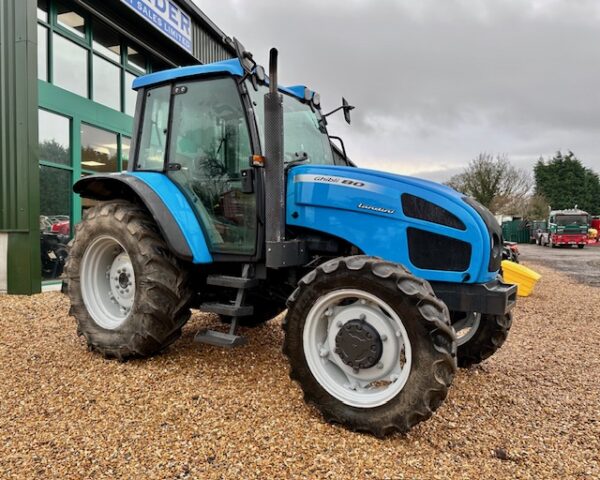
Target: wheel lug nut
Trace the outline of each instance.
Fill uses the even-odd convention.
[[[399,330],[395,332],[396,337],[400,337],[401,336],[401,332]]]
[[[384,334],[380,336],[380,337],[382,341],[386,341],[388,339],[387,335]]]
[[[343,324],[341,320],[340,322],[339,319],[336,323],[336,325],[338,328],[342,328]]]
[[[377,363],[377,368],[379,369],[383,369],[384,366],[382,362],[378,362],[380,363]]]
[[[326,317],[327,316],[331,316],[333,313],[331,309],[327,309],[325,312]]]
[[[363,313],[359,315],[359,320],[364,321],[366,320],[366,315]]]

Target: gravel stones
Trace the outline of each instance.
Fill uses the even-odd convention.
[[[76,336],[74,320],[68,316],[68,298],[56,293],[25,297],[0,296],[0,478],[333,478],[337,479],[374,478],[600,478],[600,289],[585,286],[539,265],[530,265],[543,275],[532,297],[519,300],[510,337],[498,353],[478,367],[459,371],[445,403],[432,418],[405,435],[381,440],[325,423],[314,409],[304,404],[299,388],[289,379],[282,351],[281,317],[259,328],[242,330],[250,342],[243,347],[227,350],[191,342],[197,329],[219,324],[214,316],[195,313],[180,340],[158,357],[124,363],[109,361],[87,351],[83,342]]]

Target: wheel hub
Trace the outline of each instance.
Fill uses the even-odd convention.
[[[357,319],[353,319],[344,324],[335,337],[336,352],[344,363],[352,368],[356,371],[373,367],[378,363],[382,355],[383,349],[383,342],[377,330],[370,324],[363,320]]]
[[[133,268],[129,257],[127,253],[121,252],[114,260],[111,265],[109,274],[110,280],[110,295],[112,300],[118,304],[123,313],[128,313],[133,304],[135,292],[135,284]]]

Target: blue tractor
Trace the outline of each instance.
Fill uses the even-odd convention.
[[[445,186],[419,179],[359,168],[347,159],[344,148],[332,148],[318,94],[302,86],[282,87],[277,83],[277,50],[271,50],[269,75],[235,39],[238,58],[217,63],[180,68],[146,75],[133,82],[138,95],[129,171],[121,173],[86,177],[75,184],[74,191],[95,202],[75,231],[66,268],[71,312],[90,349],[119,360],[155,354],[177,340],[193,308],[217,314],[229,331],[201,330],[195,339],[212,345],[235,346],[245,341],[237,332],[238,325],[257,326],[288,309],[283,323],[285,332],[284,351],[290,361],[290,375],[327,420],[379,436],[406,431],[429,416],[444,401],[457,367],[473,365],[492,355],[506,339],[516,296],[515,286],[503,284],[499,274],[502,251],[501,229],[491,214],[478,203]],[[341,107],[348,122],[351,106],[344,101]]]

